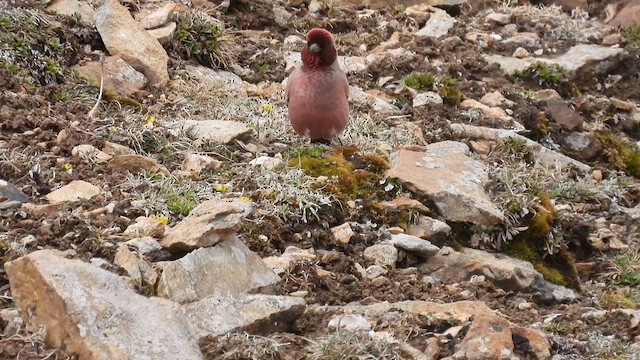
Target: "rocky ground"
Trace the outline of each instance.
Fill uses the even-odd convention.
[[[0,3],[0,359],[134,358],[165,359],[640,359],[640,59],[640,4],[636,1],[421,1],[177,1],[13,1]],[[298,63],[307,29],[324,26],[336,35],[338,53],[351,85],[349,128],[330,146],[313,145],[297,137],[288,124],[282,84]]]

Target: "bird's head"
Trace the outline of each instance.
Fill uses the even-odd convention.
[[[301,54],[302,60],[304,65],[311,68],[326,67],[332,65],[337,57],[337,52],[335,46],[333,35],[327,30],[319,28],[313,28],[306,34],[307,43],[303,49]]]

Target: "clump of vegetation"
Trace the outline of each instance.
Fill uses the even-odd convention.
[[[630,250],[622,254],[619,254],[613,257],[610,261],[610,265],[612,269],[611,274],[613,277],[622,283],[629,284],[640,284],[640,249],[633,250]]]
[[[633,23],[623,29],[622,34],[626,40],[626,49],[629,50],[640,48],[640,24]]]
[[[217,20],[201,13],[189,12],[179,16],[173,42],[167,44],[180,56],[185,59],[195,59],[202,65],[212,68],[226,68],[233,59],[235,53],[226,38],[223,29]]]
[[[380,185],[384,171],[389,168],[387,161],[375,155],[360,155],[354,147],[341,147],[334,149],[331,153],[318,156],[318,154],[305,154],[290,158],[288,165],[294,167],[298,167],[304,170],[307,175],[314,177],[326,177],[329,181],[325,189],[340,199],[346,200],[356,198],[371,198],[383,190]]]
[[[616,293],[604,293],[600,296],[600,300],[605,304],[608,304],[609,306],[613,305],[613,307],[619,308],[633,309],[637,309],[637,301],[633,299],[629,293],[622,294]]]
[[[606,134],[602,133],[597,136],[603,146],[603,151],[612,165],[618,169],[625,171],[629,175],[640,179],[640,147],[637,145],[619,138],[612,134]]]
[[[336,332],[320,338],[311,342],[307,349],[309,353],[309,359],[315,360],[334,359],[371,359],[398,360],[403,359],[400,343],[392,343],[373,337],[368,332]]]
[[[570,82],[571,76],[570,72],[565,69],[561,66],[557,64],[540,61],[537,61],[524,70],[515,72],[514,77],[529,85],[538,86],[544,88],[550,88],[559,91],[561,94],[569,92],[571,86]]]
[[[132,192],[136,194],[141,207],[145,210],[148,216],[154,216],[163,223],[189,214],[211,190],[208,185],[187,180],[159,174],[141,174],[139,175],[129,175],[128,180],[128,185],[132,188]]]
[[[437,91],[439,94],[447,104],[456,105],[461,101],[462,95],[457,85],[457,81],[453,78],[447,75],[439,77],[437,77],[433,74],[429,72],[411,72],[402,79],[403,84],[418,91],[422,90],[431,91]]]
[[[65,77],[70,74],[67,69],[77,61],[77,53],[73,46],[62,37],[55,33],[47,22],[38,12],[24,9],[13,9],[5,11],[0,11],[0,67],[32,84],[44,85],[65,82]]]

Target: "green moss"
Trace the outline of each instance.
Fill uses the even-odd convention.
[[[110,89],[104,88],[103,91],[103,98],[111,102],[117,102],[122,105],[129,106],[135,108],[142,109],[143,105],[139,102],[131,97],[125,96],[120,95]]]
[[[379,183],[384,172],[389,166],[386,160],[376,156],[358,154],[355,148],[349,147],[339,147],[333,149],[331,153],[318,156],[314,153],[312,154],[304,153],[291,157],[288,163],[289,166],[302,168],[306,174],[315,177],[326,176],[334,181],[325,188],[341,199],[363,198],[372,199],[381,189]]]
[[[631,50],[636,49],[640,47],[640,24],[633,23],[623,29],[622,34],[626,41],[626,49]]]
[[[412,88],[416,90],[429,90],[433,89],[434,85],[436,84],[436,80],[435,76],[431,73],[427,72],[412,72],[405,76],[402,80],[405,86]]]
[[[527,224],[527,230],[517,235],[513,241],[504,244],[503,249],[506,253],[517,258],[530,262],[538,272],[540,272],[547,281],[564,286],[568,286],[577,290],[580,290],[579,278],[575,266],[575,260],[572,254],[564,249],[555,254],[543,257],[546,251],[546,246],[549,239],[553,235],[552,230],[555,219],[555,210],[550,198],[546,193],[537,190],[537,195],[540,203],[533,206],[534,213],[530,218]]]
[[[456,80],[448,76],[443,76],[439,81],[437,86],[438,90],[438,94],[443,98],[444,102],[450,105],[455,105],[459,104],[462,98],[462,94],[459,89]]]
[[[640,178],[640,148],[635,144],[618,138],[612,134],[599,133],[598,138],[603,146],[604,152],[607,156],[610,163],[616,168],[624,171],[631,176],[638,178]]]
[[[615,305],[618,307],[630,309],[637,309],[637,303],[632,299],[627,296],[613,293],[605,293],[601,295],[601,299],[603,302],[616,304]]]

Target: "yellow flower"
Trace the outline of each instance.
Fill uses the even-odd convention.
[[[67,170],[71,170],[73,167],[73,165],[69,163],[65,163],[64,166],[65,169]]]
[[[109,131],[114,132],[118,130],[119,129],[115,126],[110,126],[108,129]]]
[[[156,214],[155,219],[164,225],[167,225],[169,220],[170,219],[166,216],[161,215],[157,215]]]
[[[252,200],[247,196],[241,196],[240,195],[239,200],[246,202],[250,202]]]
[[[151,115],[149,115],[145,117],[145,122],[148,124],[153,123],[156,119],[156,117]]]
[[[264,103],[260,106],[262,106],[263,111],[267,112],[271,112],[273,110],[273,106],[272,105],[267,103]]]
[[[220,184],[216,185],[215,184],[214,189],[217,191],[223,193],[227,192],[229,189],[230,188],[226,185]]]

